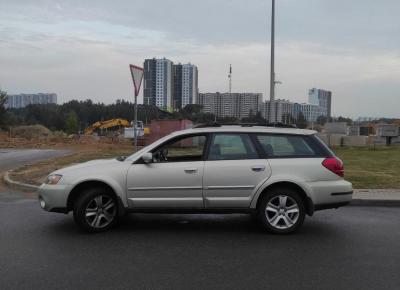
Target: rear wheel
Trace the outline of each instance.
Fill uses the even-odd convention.
[[[296,231],[303,223],[305,216],[305,208],[303,200],[297,192],[294,189],[277,187],[270,190],[264,196],[258,209],[258,213],[259,217],[267,231],[279,234],[287,234]]]
[[[112,227],[117,223],[118,215],[118,204],[114,194],[108,190],[103,188],[93,188],[82,192],[81,196],[75,201],[73,213],[75,222],[78,226],[83,229],[90,232],[97,232],[106,230]]]

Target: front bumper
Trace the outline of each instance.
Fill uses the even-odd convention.
[[[52,185],[42,184],[39,189],[38,193],[39,203],[42,209],[53,212],[58,212],[67,213],[68,186],[66,185]]]

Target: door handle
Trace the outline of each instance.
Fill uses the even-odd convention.
[[[196,168],[187,168],[183,170],[186,172],[184,173],[192,174],[197,172],[199,170]]]
[[[251,169],[256,172],[260,172],[265,170],[265,166],[263,165],[255,165],[257,166],[252,166]]]

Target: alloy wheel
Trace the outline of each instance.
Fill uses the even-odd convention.
[[[91,227],[99,229],[107,226],[112,223],[115,218],[117,210],[115,202],[113,198],[107,195],[98,195],[89,201],[86,207],[85,212],[85,217],[87,222]]]
[[[300,211],[299,206],[295,199],[289,196],[285,195],[278,195],[273,197],[269,200],[265,209],[265,213],[268,223],[273,227],[277,229],[286,229],[290,228],[295,225],[299,218]]]

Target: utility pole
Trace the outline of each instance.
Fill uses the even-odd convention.
[[[270,69],[270,106],[269,122],[271,123],[275,123],[275,83],[275,75],[274,60],[275,54],[274,56],[275,44],[275,0],[272,0],[272,4],[271,23],[271,48]]]

